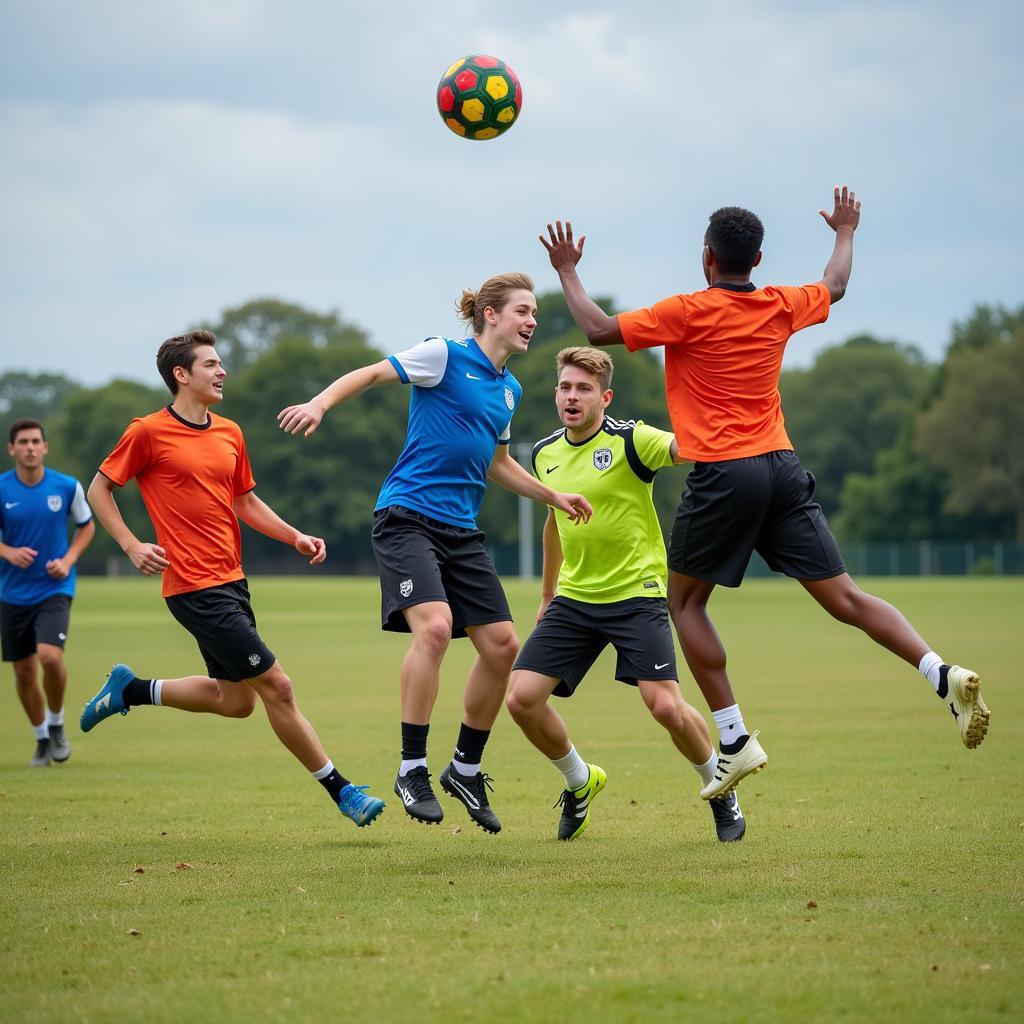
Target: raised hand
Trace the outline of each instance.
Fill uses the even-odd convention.
[[[567,220],[563,231],[563,225],[561,221],[556,221],[554,226],[547,224],[548,238],[543,235],[538,236],[548,253],[552,267],[557,271],[561,269],[574,267],[581,259],[586,236],[581,236],[578,243],[574,243],[572,225]]]
[[[818,211],[827,224],[835,231],[845,227],[855,231],[859,223],[861,204],[855,197],[855,193],[843,185],[834,187],[834,208],[830,216],[824,209]]]

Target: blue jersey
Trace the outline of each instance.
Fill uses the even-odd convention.
[[[39,553],[26,570],[0,559],[0,601],[23,606],[35,605],[52,596],[60,594],[74,596],[76,572],[73,567],[65,579],[59,580],[47,575],[46,562],[65,555],[69,547],[68,518],[78,526],[83,526],[93,518],[81,485],[74,477],[44,468],[43,479],[31,486],[21,483],[14,468],[0,475],[0,533],[4,544],[15,548],[30,547]]]
[[[522,387],[507,369],[496,370],[473,338],[456,340],[432,337],[411,349],[388,357],[403,383],[412,384],[406,444],[397,462],[382,485],[375,509],[398,504],[451,525],[473,529],[486,487],[487,473],[498,443],[508,443],[510,422],[522,396]]]

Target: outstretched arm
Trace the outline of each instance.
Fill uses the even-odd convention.
[[[283,409],[278,415],[279,424],[284,431],[294,434],[302,430],[307,437],[314,433],[327,410],[339,403],[355,396],[370,388],[381,384],[398,382],[400,378],[393,364],[388,359],[354,370],[341,377],[308,402]]]
[[[269,505],[256,496],[255,492],[250,491],[233,499],[233,510],[238,518],[254,529],[272,538],[293,546],[300,554],[311,555],[310,564],[315,565],[324,561],[326,557],[326,546],[323,539],[301,533],[278,516]]]
[[[824,210],[818,211],[824,220],[836,233],[835,247],[832,255],[823,273],[822,282],[828,288],[832,304],[839,301],[844,297],[852,269],[853,235],[859,223],[861,203],[855,199],[855,193],[843,185],[834,187],[834,209],[830,215]]]
[[[563,511],[575,522],[588,522],[592,515],[592,507],[583,495],[557,492],[543,484],[529,473],[510,456],[507,444],[498,444],[488,471],[488,478],[514,493],[548,505]]]
[[[580,280],[576,267],[581,258],[586,236],[581,236],[579,243],[574,243],[571,222],[566,221],[564,231],[562,221],[556,221],[555,226],[548,224],[548,239],[540,234],[539,239],[547,250],[551,264],[556,271],[572,316],[591,344],[599,346],[624,343],[617,318],[606,313],[589,297]]]

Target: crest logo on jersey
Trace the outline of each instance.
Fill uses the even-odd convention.
[[[612,463],[612,451],[607,448],[602,448],[595,451],[593,457],[594,464],[597,469],[603,471],[609,468]]]
[[[510,411],[514,409],[515,401],[513,392],[510,388],[506,387],[504,391],[505,402],[507,407]]]
[[[401,596],[405,598],[412,594],[414,585],[412,579],[401,580],[399,588]]]
[[[261,661],[261,655],[257,653],[248,655],[248,660],[251,666],[255,667],[259,665]]]
[[[63,501],[61,495],[49,495],[47,498],[47,504],[49,509],[54,512],[59,512],[63,506]]]

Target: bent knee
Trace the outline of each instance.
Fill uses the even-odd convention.
[[[441,616],[431,619],[416,630],[414,634],[414,641],[436,655],[441,656],[446,652],[451,640],[451,623]]]

